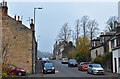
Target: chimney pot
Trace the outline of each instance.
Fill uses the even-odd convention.
[[[5,2],[5,6],[7,7],[7,2]]]
[[[104,35],[103,31],[102,33],[101,31],[101,35]]]
[[[16,14],[14,17],[15,21],[16,19]]]
[[[20,17],[21,16],[18,16],[18,22]]]
[[[2,6],[5,6],[5,1],[3,0],[3,2]]]
[[[33,19],[31,19],[31,24],[33,24]]]

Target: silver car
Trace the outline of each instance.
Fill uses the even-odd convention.
[[[63,58],[61,62],[63,64],[67,64],[68,62],[68,58]]]
[[[86,73],[90,74],[88,73],[95,74],[104,74],[104,70],[100,64],[89,64],[88,67],[88,72]]]

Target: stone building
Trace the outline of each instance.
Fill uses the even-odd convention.
[[[91,58],[94,62],[94,59],[98,56],[103,56],[104,54],[109,52],[109,39],[116,33],[114,32],[106,32],[105,34],[101,33],[100,37],[96,38],[98,39],[93,39],[92,42],[92,46],[90,50],[91,56]]]
[[[61,59],[65,57],[69,58],[69,52],[74,50],[75,46],[73,45],[71,41],[69,43],[64,41],[58,43],[57,42],[55,43],[53,52],[53,56],[57,59]]]
[[[0,47],[2,47],[1,51],[2,55],[2,61],[8,63],[12,64],[16,66],[24,69],[29,73],[35,73],[35,67],[37,56],[36,57],[37,53],[37,43],[35,38],[35,34],[34,31],[35,33],[33,21],[32,19],[31,22],[30,27],[32,28],[29,28],[22,24],[22,21],[20,20],[20,16],[16,16],[13,18],[8,15],[8,11],[7,2],[5,2],[3,1],[0,5],[1,5],[0,8],[0,18],[3,18],[1,19],[0,20],[0,24],[2,24],[2,26],[0,26],[0,30],[2,41],[1,40],[2,46]]]

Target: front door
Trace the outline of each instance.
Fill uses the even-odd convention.
[[[116,58],[114,58],[115,68],[115,73],[117,73],[117,63]]]

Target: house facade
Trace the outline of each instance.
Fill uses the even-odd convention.
[[[73,50],[74,50],[75,46],[73,46],[72,42],[67,43],[69,42],[63,42],[65,41],[61,42],[57,43],[58,42],[55,43],[53,52],[54,58],[55,56],[57,60],[58,58],[58,60],[63,58],[64,57],[70,58],[69,57],[69,52]]]
[[[118,27],[115,29],[117,30],[115,35],[110,39],[109,44],[109,52],[112,52],[112,56],[113,68],[113,73],[116,73],[120,74],[120,23],[118,23]]]
[[[8,11],[7,2],[2,1],[4,2],[0,3],[1,7],[0,5],[0,18],[3,18],[1,19],[0,19],[1,25],[0,29],[2,34],[0,35],[2,40],[1,43],[2,47],[1,45],[2,61],[5,62],[7,64],[11,64],[24,69],[28,72],[26,73],[35,73],[35,67],[36,61],[35,63],[36,59],[37,44],[35,37],[33,20],[31,20],[30,28],[29,28],[22,24],[22,21],[20,20],[20,16],[15,16],[13,19],[12,17],[8,15]]]
[[[90,50],[92,62],[93,61],[95,60],[97,56],[102,56],[106,53],[109,52],[109,39],[116,33],[114,32],[107,32],[104,34],[105,33],[101,33],[100,37],[96,38],[98,39],[93,39],[92,42],[92,46]]]

